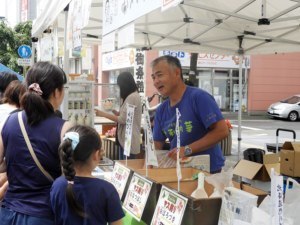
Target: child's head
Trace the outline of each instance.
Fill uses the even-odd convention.
[[[85,166],[83,165],[89,166],[90,159],[92,154],[101,149],[101,140],[99,134],[92,128],[88,126],[77,125],[69,129],[64,136],[63,141],[59,148],[63,172],[67,180],[73,181],[75,175],[75,171],[74,166],[76,165]]]
[[[99,134],[92,128],[88,126],[77,125],[69,129],[64,136],[63,140],[59,147],[60,156],[63,173],[68,181],[68,185],[66,191],[67,202],[72,210],[77,214],[82,217],[86,217],[86,214],[83,209],[81,205],[75,199],[73,190],[74,178],[76,174],[75,167],[79,170],[79,168],[83,168],[86,170],[91,172],[97,164],[101,156],[101,140]]]

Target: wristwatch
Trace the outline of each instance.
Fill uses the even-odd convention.
[[[184,148],[184,156],[188,156],[192,154],[192,150],[187,144]]]

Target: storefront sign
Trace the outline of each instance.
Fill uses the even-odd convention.
[[[151,223],[151,225],[162,225],[160,224],[169,225],[180,225],[183,217],[188,200],[188,199],[169,189],[164,186],[162,186],[162,187],[156,208]]]
[[[116,161],[112,174],[111,179],[111,183],[113,184],[117,191],[121,199],[124,192],[125,187],[129,177],[130,171],[129,169],[123,166],[117,162]]]
[[[145,55],[144,51],[138,49],[136,50],[135,59],[134,74],[134,78],[136,82],[138,89],[139,94],[142,96],[144,95],[144,91],[145,87],[144,88],[145,80]]]
[[[132,130],[134,115],[134,110],[136,106],[132,105],[131,105],[127,103],[126,107],[127,107],[126,127],[125,134],[125,138],[124,155],[125,155],[129,157],[130,155],[131,144],[132,136]]]
[[[105,35],[119,28],[152,11],[160,7],[161,7],[161,0],[154,0],[132,1],[128,1],[108,0],[104,0],[103,3],[103,14],[102,12],[103,18],[103,35]]]
[[[135,49],[129,48],[125,49],[124,49],[108,53],[102,55],[102,69],[103,71],[119,69],[131,67],[133,67],[135,62]]]
[[[221,55],[210,53],[199,53],[198,56],[197,63],[197,67],[201,68],[239,68],[239,56],[225,55]],[[161,56],[166,55],[170,55],[176,57],[180,60],[182,66],[185,67],[190,67],[190,53],[179,51],[165,50],[159,52],[160,57]],[[247,62],[247,66],[249,69],[249,56],[244,56],[243,63],[243,69],[245,66],[245,61]]]
[[[128,189],[126,197],[123,204],[123,208],[136,219],[140,221],[150,193],[152,185],[152,182],[146,179],[135,173],[134,174],[132,178]]]

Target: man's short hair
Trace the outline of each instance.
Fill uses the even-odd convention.
[[[153,60],[150,65],[151,65],[152,68],[158,64],[158,63],[162,61],[166,61],[168,65],[173,66],[180,69],[180,74],[183,81],[183,77],[181,64],[178,58],[176,57],[175,57],[168,55],[163,55],[165,56],[161,56]]]

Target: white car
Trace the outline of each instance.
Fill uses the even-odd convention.
[[[273,117],[289,119],[291,121],[297,121],[295,120],[299,119],[300,113],[300,95],[295,95],[276,103],[270,105],[267,112],[268,114],[269,115]]]

